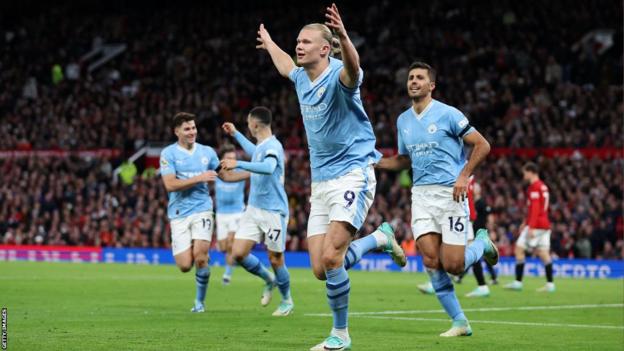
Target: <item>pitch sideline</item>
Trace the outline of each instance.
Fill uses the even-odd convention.
[[[592,304],[570,305],[548,306],[531,306],[507,307],[470,308],[463,309],[464,312],[489,312],[510,311],[551,310],[576,309],[603,308],[624,307],[624,304],[620,303],[616,304]],[[350,312],[349,316],[380,315],[411,314],[447,313],[442,309],[434,309],[430,310],[407,310],[387,311],[365,312]],[[305,316],[315,316],[319,317],[326,316],[333,316],[329,313],[312,313]]]
[[[436,318],[406,317],[392,316],[402,314],[417,314],[446,313],[441,308],[434,310],[415,310],[393,311],[363,312],[351,312],[348,316],[377,319],[417,321],[431,321],[448,322],[448,319]],[[593,304],[571,305],[547,306],[531,306],[509,307],[500,307],[478,308],[464,309],[465,312],[488,312],[511,311],[555,310],[576,309],[607,308],[611,308],[624,307],[624,304]],[[624,326],[606,325],[577,324],[559,323],[529,322],[502,321],[480,320],[471,319],[470,323],[499,324],[511,325],[534,326],[556,327],[579,328],[615,329],[624,330]],[[328,317],[333,315],[326,313],[310,313],[304,315],[311,317]]]

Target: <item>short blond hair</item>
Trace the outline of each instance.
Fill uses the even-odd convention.
[[[331,30],[326,25],[319,23],[313,23],[305,25],[301,30],[306,29],[315,30],[321,32],[322,37],[331,45],[333,37]]]
[[[320,32],[323,39],[327,41],[330,46],[330,56],[337,56],[341,53],[339,40],[335,37],[334,37],[332,32],[329,27],[324,24],[318,23],[312,23],[304,26],[302,30],[304,29],[315,30]]]

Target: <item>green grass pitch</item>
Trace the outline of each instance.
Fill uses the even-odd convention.
[[[8,262],[0,262],[0,305],[7,308],[8,350],[306,350],[326,337],[331,327],[331,318],[320,314],[329,314],[324,283],[317,281],[309,270],[291,269],[292,292],[296,306],[294,315],[283,318],[270,316],[280,300],[277,290],[270,307],[260,307],[261,281],[240,268],[235,268],[232,285],[223,287],[220,280],[223,269],[213,266],[207,298],[207,312],[202,314],[190,314],[195,292],[194,273],[181,274],[174,266]],[[352,288],[350,303],[351,316],[349,326],[354,350],[620,350],[624,349],[624,286],[622,280],[557,280],[557,293],[541,295],[534,290],[543,284],[543,279],[527,278],[523,292],[504,291],[500,286],[492,287],[492,297],[480,299],[462,298],[474,285],[474,278],[467,277],[457,290],[474,332],[472,337],[446,339],[437,336],[450,326],[435,297],[422,295],[416,290],[416,284],[427,280],[424,274],[365,272],[350,272]],[[387,312],[370,315],[364,312]]]

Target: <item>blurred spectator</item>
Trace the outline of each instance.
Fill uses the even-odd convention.
[[[17,149],[24,141],[36,149],[84,149],[130,145],[135,148],[145,141],[169,141],[168,117],[182,109],[199,115],[199,131],[207,144],[216,144],[222,139],[218,127],[225,120],[244,126],[247,111],[254,105],[263,104],[275,111],[275,130],[289,150],[307,147],[294,92],[278,75],[265,55],[260,55],[254,47],[255,31],[260,19],[271,25],[276,41],[292,54],[297,32],[306,21],[296,14],[322,11],[321,4],[280,1],[280,14],[251,1],[230,2],[218,1],[209,5],[177,10],[162,4],[146,15],[142,5],[87,9],[64,4],[58,8],[32,7],[29,18],[15,18],[0,26],[7,33],[13,33],[0,54],[0,120],[0,149]],[[424,10],[406,2],[346,2],[341,5],[354,38],[367,43],[359,49],[365,76],[361,94],[378,136],[378,147],[396,147],[394,118],[409,104],[405,94],[406,66],[420,54],[439,71],[436,97],[460,108],[495,147],[622,147],[622,34],[620,2],[608,0],[599,7],[584,1],[555,0],[523,7],[512,1],[471,3],[442,0]],[[574,44],[598,26],[613,29],[613,44],[603,52],[587,54],[586,50],[574,50]],[[79,59],[93,48],[111,42],[127,43],[127,50],[96,70],[88,72],[89,59]],[[377,25],[382,18],[394,18],[382,28]],[[44,72],[54,70],[55,78]],[[576,26],[566,25],[572,19]]]
[[[5,243],[20,244],[86,245],[119,247],[134,246],[169,247],[168,221],[166,217],[166,194],[159,177],[138,177],[133,184],[113,184],[106,160],[70,158],[32,158],[0,160],[1,177],[0,196],[0,240]],[[624,250],[624,229],[616,223],[622,223],[623,161],[619,159],[602,161],[597,159],[585,161],[562,158],[542,158],[539,166],[551,190],[552,251],[556,257],[621,258]],[[524,185],[518,170],[526,160],[521,158],[489,158],[476,176],[483,188],[486,199],[493,207],[492,220],[488,222],[488,229],[498,235],[497,242],[502,255],[512,255],[512,243],[518,235],[518,227],[524,217]],[[410,189],[401,185],[400,174],[380,172],[378,176],[378,192],[361,233],[371,233],[382,221],[389,221],[396,230],[396,236],[407,252],[416,252],[410,225]],[[307,155],[290,154],[286,167],[286,185],[291,212],[288,228],[287,246],[289,250],[305,250],[310,187],[301,185],[301,180],[309,179],[309,169],[306,165]]]

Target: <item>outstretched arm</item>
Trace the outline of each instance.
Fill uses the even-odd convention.
[[[177,179],[174,173],[163,175],[162,179],[167,192],[176,192],[186,190],[200,183],[214,181],[218,175],[215,171],[209,170],[202,173],[196,176],[186,179]]]
[[[262,49],[266,50],[269,54],[275,66],[280,74],[284,77],[288,77],[289,73],[296,67],[294,62],[290,56],[285,52],[271,39],[270,35],[264,26],[264,24],[260,24],[257,40],[259,42],[256,46],[257,49]]]
[[[476,166],[482,162],[490,152],[490,143],[477,131],[475,131],[463,137],[464,142],[474,146],[469,159],[458,177],[454,186],[453,196],[454,200],[458,202],[463,199],[466,193],[470,175],[472,174]]]
[[[243,135],[242,133],[238,132],[233,124],[229,122],[225,122],[222,127],[225,133],[235,138],[236,140],[243,149],[248,156],[252,157],[255,151],[256,146]]]
[[[234,136],[236,140],[241,146],[249,157],[252,157],[256,149],[256,146],[250,141],[241,133],[237,131],[234,135]]]
[[[396,155],[391,157],[385,157],[381,158],[379,162],[375,166],[376,169],[381,169],[386,170],[397,171],[411,168],[411,162],[409,156],[405,155]]]
[[[224,181],[229,182],[237,182],[243,180],[249,179],[250,178],[250,174],[249,172],[241,171],[237,171],[237,172],[229,170],[221,169],[218,175],[218,177]]]
[[[337,7],[333,2],[332,6],[327,8],[326,16],[327,20],[326,25],[334,31],[338,38],[340,43],[342,60],[344,65],[342,70],[340,73],[340,80],[347,88],[355,88],[358,82],[360,65],[359,54],[348,36]]]
[[[277,159],[274,157],[266,157],[263,161],[259,162],[251,162],[236,160],[229,159],[225,159],[221,161],[221,167],[226,170],[231,170],[236,168],[244,170],[249,172],[268,175],[273,173],[277,165]]]

